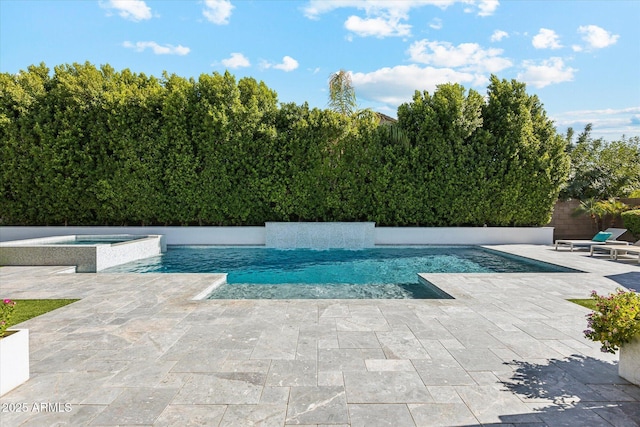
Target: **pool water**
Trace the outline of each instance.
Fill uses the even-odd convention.
[[[384,247],[356,250],[317,250],[305,249],[285,250],[265,248],[174,246],[161,256],[142,260],[105,270],[105,272],[166,273],[228,273],[227,284],[220,287],[211,294],[210,299],[228,299],[323,298],[353,298],[362,299],[385,298],[408,298],[415,299],[449,297],[438,289],[418,282],[417,273],[524,272],[564,272],[575,271],[563,267],[514,256],[474,246],[400,247]]]

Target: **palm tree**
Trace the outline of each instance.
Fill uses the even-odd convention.
[[[609,200],[603,201],[598,202],[600,207],[605,214],[610,216],[610,221],[611,227],[614,227],[616,219],[620,217],[622,212],[624,212],[630,209],[628,205],[614,198],[610,198]]]
[[[592,198],[582,201],[580,201],[580,205],[575,209],[572,216],[589,215],[594,222],[596,230],[601,230],[600,221],[605,214],[606,216],[606,212],[600,201],[594,198]]]
[[[342,69],[332,74],[329,80],[329,107],[333,110],[345,116],[351,116],[357,112],[357,106],[356,97],[352,82],[350,73]]]
[[[355,121],[367,121],[377,124],[381,122],[380,115],[369,108],[363,109],[358,109],[357,100],[350,73],[342,69],[331,75],[329,81],[329,107],[333,110]],[[390,140],[398,143],[408,143],[408,138],[405,132],[395,123],[384,123],[388,131]]]

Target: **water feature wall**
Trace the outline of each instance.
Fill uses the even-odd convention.
[[[323,223],[319,222],[266,222],[265,227],[265,246],[273,248],[306,248],[319,249],[340,248],[355,249],[370,248],[375,246],[375,222],[360,222],[356,223],[340,222]]]

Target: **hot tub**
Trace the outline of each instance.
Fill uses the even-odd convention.
[[[161,254],[166,251],[166,243],[163,235],[64,235],[50,237],[4,242],[0,243],[0,265],[13,266],[76,266],[76,272],[96,272],[107,268]]]

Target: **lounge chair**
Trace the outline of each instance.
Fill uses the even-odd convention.
[[[558,247],[569,247],[572,252],[574,248],[582,247],[583,248],[589,248],[594,245],[613,244],[617,244],[628,245],[628,242],[615,240],[628,230],[617,228],[608,228],[606,231],[597,233],[591,240],[574,240],[560,239],[555,241],[555,250],[558,250]]]
[[[638,240],[635,244],[627,246],[621,247],[616,247],[613,252],[613,258],[617,260],[619,255],[637,254],[638,256],[638,264],[640,264],[640,240]]]
[[[608,254],[610,258],[614,258],[615,251],[620,248],[620,244],[625,247],[629,244],[626,242],[617,241],[613,242],[605,242],[605,244],[593,245],[590,246],[590,256],[594,256],[598,252],[603,252]],[[633,245],[640,245],[640,241]]]

